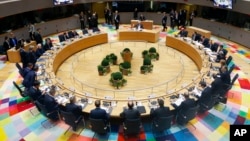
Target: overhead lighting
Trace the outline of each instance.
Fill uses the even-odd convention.
[[[11,3],[11,2],[22,1],[20,0],[3,0],[5,1],[0,1],[0,4]]]

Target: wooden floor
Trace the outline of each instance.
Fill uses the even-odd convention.
[[[167,91],[180,88],[182,84],[187,83],[192,83],[192,79],[199,74],[198,69],[193,61],[185,55],[171,48],[164,46],[159,45],[158,43],[132,42],[116,42],[116,43],[100,45],[80,52],[71,57],[61,65],[58,72],[56,76],[62,80],[66,86],[73,86],[76,90],[81,92],[86,91],[90,93],[95,94],[101,98],[108,95],[114,96],[113,94],[114,92],[117,99],[126,99],[130,96],[134,96],[137,98],[145,98],[152,93],[158,95],[165,95]],[[118,90],[111,86],[109,82],[111,72],[103,77],[98,75],[97,67],[105,56],[111,53],[115,53],[118,57],[118,64],[123,61],[119,53],[127,46],[133,53],[133,58],[131,62],[132,66],[132,74],[129,76],[124,76],[127,81],[127,85]],[[154,67],[153,72],[148,74],[144,75],[140,73],[140,66],[142,65],[143,59],[141,54],[143,50],[147,50],[151,47],[156,47],[160,55],[160,59],[153,62]],[[112,72],[120,71],[118,65],[112,66],[111,67]],[[78,85],[82,82],[82,86]]]

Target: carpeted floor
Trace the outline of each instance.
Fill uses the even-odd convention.
[[[250,124],[250,83],[244,72],[242,72],[239,66],[233,70],[232,75],[233,77],[237,72],[240,77],[235,83],[235,84],[228,94],[228,100],[226,105],[219,105],[204,114],[198,116],[190,122],[197,128],[195,129],[192,125],[180,126],[173,124],[169,130],[165,131],[165,135],[161,134],[157,134],[153,135],[150,128],[150,122],[143,122],[143,128],[140,134],[140,141],[163,141],[167,140],[176,141],[229,141],[229,124]],[[83,130],[79,136],[74,132],[70,130],[65,136],[64,133],[68,127],[65,123],[61,121],[52,124],[47,121],[48,125],[56,125],[50,128],[46,129],[40,123],[46,119],[39,113],[34,116],[33,117],[32,112],[36,112],[34,105],[30,102],[28,98],[21,98],[17,90],[12,86],[12,81],[21,80],[17,71],[17,69],[9,74],[8,78],[0,89],[0,140],[3,141],[7,140],[10,141],[43,141],[47,140],[52,141],[68,140],[73,141],[79,140],[86,141],[91,140],[94,133],[88,128]],[[248,52],[236,44],[227,42],[222,39],[212,37],[214,41],[224,44],[229,52],[234,55],[240,56],[245,62],[250,63],[250,52]],[[112,141],[124,141],[121,125],[111,125],[111,133],[107,136],[95,136],[94,140],[97,141],[107,140]],[[117,38],[116,32],[111,25],[110,27],[104,24],[99,26],[102,31],[109,33],[109,40],[114,42]],[[176,33],[176,30],[169,30],[165,32],[160,33],[160,42],[163,41],[166,34]],[[54,43],[59,41],[56,36],[52,37]],[[0,70],[5,67],[5,64],[0,63]],[[127,24],[120,27],[123,28],[129,28]],[[134,138],[130,138],[127,140],[137,140]],[[230,65],[231,65],[235,62],[232,61]]]

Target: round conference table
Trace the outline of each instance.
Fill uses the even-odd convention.
[[[112,108],[112,112],[110,113],[111,117],[119,117],[121,112],[127,104],[128,99],[109,99],[98,97],[92,95],[88,95],[88,92],[83,92],[73,89],[69,86],[65,86],[61,80],[56,78],[56,74],[61,64],[68,58],[78,52],[91,47],[102,44],[108,43],[108,37],[107,33],[101,33],[95,34],[90,36],[76,39],[70,42],[66,42],[65,45],[54,51],[52,51],[53,56],[48,58],[45,64],[46,66],[46,73],[55,76],[53,80],[51,76],[51,85],[56,85],[64,91],[74,94],[78,99],[84,98],[89,99],[88,105],[86,103],[83,109],[83,112],[88,113],[95,108],[94,101],[97,99],[110,102]],[[191,80],[190,79],[191,83],[186,85],[179,89],[174,91],[169,91],[165,94],[160,96],[150,97],[147,96],[143,99],[138,99],[134,100],[137,104],[138,107],[144,107],[145,112],[141,116],[146,116],[150,114],[150,107],[149,105],[150,101],[155,100],[159,98],[163,98],[167,107],[168,105],[172,111],[174,108],[170,102],[170,96],[178,93],[197,83],[202,79],[202,75],[207,71],[208,66],[200,54],[202,52],[194,45],[186,41],[181,38],[177,38],[172,36],[166,36],[166,45],[179,51],[184,53],[194,61],[198,68],[201,73],[197,76]],[[140,31],[119,31],[119,33],[124,32],[128,33],[129,32],[134,32],[131,34],[137,34],[136,32],[140,33],[138,34],[144,33]],[[130,34],[125,34],[121,36],[124,36],[128,35],[130,40],[139,40],[134,36],[130,36]],[[147,30],[143,32],[148,32]],[[142,39],[147,41],[147,39]],[[121,39],[120,37],[117,38]]]

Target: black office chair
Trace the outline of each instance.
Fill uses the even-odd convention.
[[[226,59],[226,63],[227,67],[232,60],[233,59],[231,55]]]
[[[231,73],[235,67],[235,64],[234,64],[229,68],[228,73],[231,74]]]
[[[20,86],[14,81],[13,80],[13,85],[16,87],[19,92],[19,94],[23,97],[27,97],[28,96],[28,92],[29,91],[25,90],[25,88]]]
[[[96,134],[105,135],[111,132],[110,125],[109,123],[104,123],[106,122],[102,119],[95,119],[91,118],[89,119],[90,123],[90,127],[91,129],[94,133],[93,138],[92,136],[92,140],[93,140]]]
[[[196,106],[188,109],[189,110],[183,111],[182,110],[178,112],[176,118],[176,122],[180,125],[184,125],[188,123],[189,123],[189,121],[195,118],[197,114],[199,109],[199,105]],[[191,125],[196,129],[196,128],[192,123]]]
[[[199,104],[199,111],[197,112],[202,113],[203,113],[207,111],[208,111],[213,108],[216,102],[217,98],[218,97],[213,96],[215,97],[211,96],[210,97],[203,101],[200,101]]]
[[[62,117],[62,119],[68,126],[69,124],[69,128],[65,131],[64,135],[65,134],[70,130],[68,129],[72,128],[74,132],[75,131],[76,131],[79,126],[82,125],[83,127],[79,133],[78,132],[78,137],[83,130],[85,126],[85,124],[83,116],[81,116],[77,118],[75,117],[73,113],[69,112],[66,112],[62,110],[60,110],[60,113]]]
[[[18,69],[19,74],[23,77],[23,69],[19,63],[17,63],[15,64],[17,69]]]
[[[226,95],[229,90],[232,88],[236,80],[239,78],[239,74],[238,73],[234,75],[233,79],[232,79],[230,84],[225,84],[225,88],[223,92],[222,95]],[[232,97],[235,95],[232,95]],[[234,94],[234,93],[233,93]]]
[[[131,135],[134,135],[138,137],[139,138],[140,138],[139,135],[140,132],[142,127],[141,122],[141,120],[139,119],[126,119],[123,124],[124,133],[124,137],[126,138]]]
[[[58,111],[56,111],[48,112],[48,111],[45,106],[45,105],[42,104],[38,101],[34,101],[35,106],[37,107],[38,111],[40,111],[41,114],[47,118],[47,119],[41,122],[41,124],[44,128],[49,128],[53,127],[53,124],[49,124],[49,126],[47,127],[45,123],[48,121],[50,115],[54,114],[58,114]]]
[[[153,120],[152,123],[152,130],[153,134],[155,132],[163,132],[171,127],[173,118],[175,116],[171,115],[167,117],[161,117],[156,120]]]

